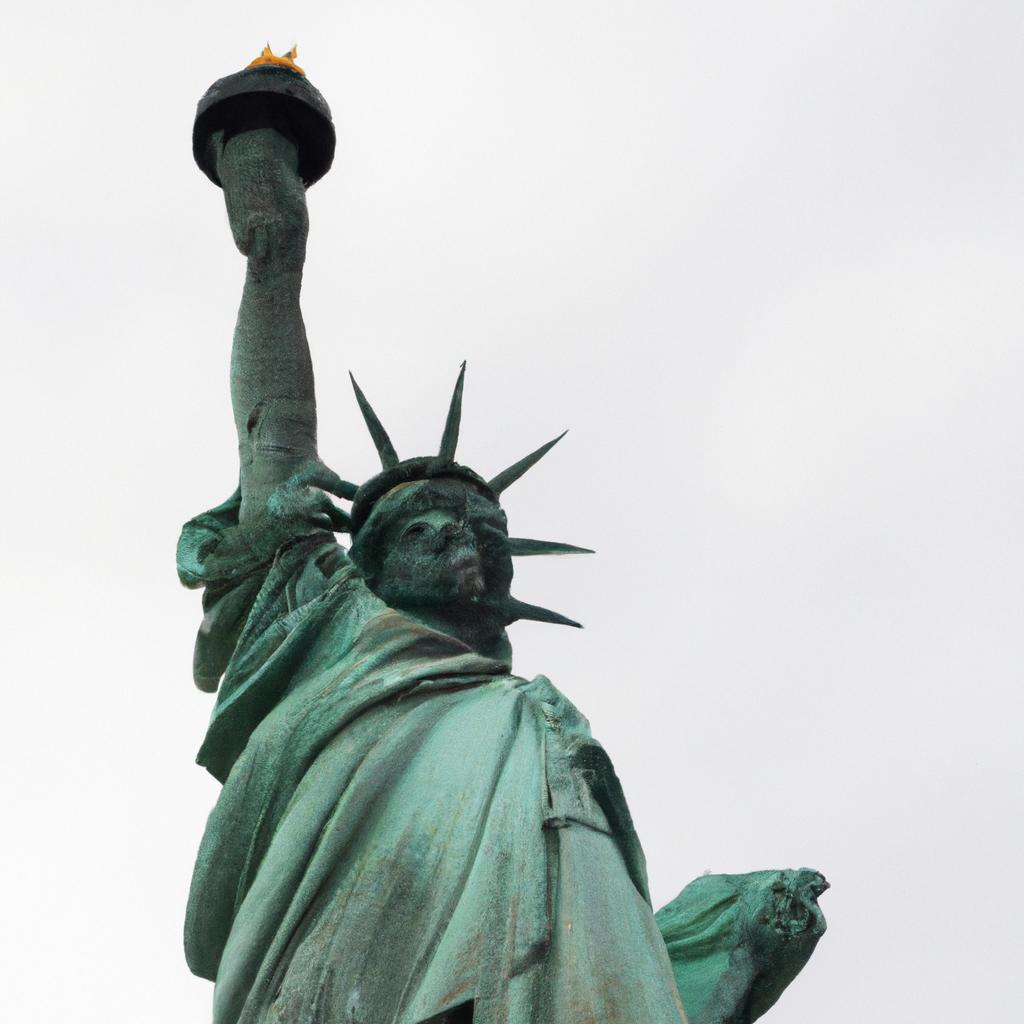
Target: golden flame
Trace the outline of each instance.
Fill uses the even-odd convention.
[[[246,68],[268,65],[283,67],[305,76],[305,71],[294,62],[297,55],[297,47],[293,46],[287,53],[279,56],[274,55],[268,43],[263,49],[260,55],[248,64]]]

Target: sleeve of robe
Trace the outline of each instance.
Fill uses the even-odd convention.
[[[330,532],[296,527],[296,536],[282,545],[269,558],[248,548],[239,532],[240,491],[236,491],[227,501],[187,522],[183,528],[177,548],[178,579],[189,588],[203,588],[203,619],[196,637],[193,659],[193,678],[199,690],[218,693],[209,732],[196,760],[222,782],[257,724],[283,695],[271,685],[252,686],[253,673],[273,654],[306,605],[347,575],[355,585],[359,578],[346,553]]]

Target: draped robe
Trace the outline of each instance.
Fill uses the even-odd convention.
[[[521,679],[505,663],[481,656],[453,637],[419,624],[376,598],[331,533],[312,533],[285,543],[270,562],[217,551],[237,526],[238,496],[187,524],[178,547],[179,574],[186,586],[205,587],[203,624],[196,642],[196,683],[220,690],[198,761],[224,784],[199,849],[187,910],[185,941],[189,966],[215,983],[214,1024],[400,1024],[472,1018],[478,1024],[637,1024],[677,1024],[684,1019],[667,951],[650,907],[643,854],[611,762],[574,706],[545,678]]]

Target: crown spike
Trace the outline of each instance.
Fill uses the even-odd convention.
[[[499,495],[528,471],[556,444],[563,438],[568,431],[564,431],[560,435],[540,447],[533,452],[506,469],[489,481],[488,485],[493,492]]]
[[[350,371],[349,374],[360,409],[381,461],[383,469],[391,469],[398,465],[400,460],[385,429]]]
[[[510,538],[508,540],[509,551],[512,556],[524,556],[570,554],[589,554],[596,553],[591,549],[580,547],[565,543],[522,538]]]
[[[441,442],[439,452],[439,458],[445,462],[454,462],[459,435],[461,421],[463,389],[466,365],[463,360],[453,392]]]
[[[582,624],[578,622],[549,609],[519,601],[514,598],[509,598],[507,608],[509,615],[509,623],[521,620],[528,620],[570,626],[576,628],[583,628]]]

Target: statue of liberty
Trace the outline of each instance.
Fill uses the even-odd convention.
[[[248,265],[231,357],[231,395],[239,444],[241,481],[230,499],[186,524],[177,550],[180,579],[205,591],[194,662],[195,683],[218,698],[197,760],[224,784],[198,852],[187,911],[185,950],[192,972],[215,981],[214,1024],[414,1024],[471,1021],[481,1024],[668,1024],[754,1021],[801,969],[825,926],[815,900],[826,883],[809,869],[699,878],[656,917],[649,900],[643,853],[613,767],[578,710],[543,676],[528,681],[513,674],[507,626],[522,618],[576,626],[571,619],[511,597],[514,556],[582,552],[571,545],[510,537],[501,498],[556,442],[551,441],[493,477],[456,462],[465,366],[459,373],[436,455],[401,459],[365,395],[352,384],[383,469],[357,488],[325,465],[318,455],[313,373],[299,303],[308,225],[305,190],[329,169],[335,141],[327,105],[289,55],[277,58],[268,50],[249,68],[215,84],[200,103],[193,144],[199,165],[224,190],[231,232]]]

